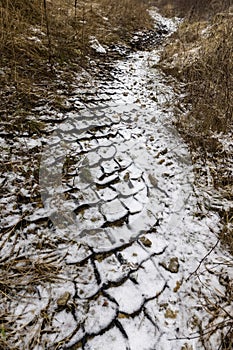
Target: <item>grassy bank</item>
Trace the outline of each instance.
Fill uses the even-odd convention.
[[[200,199],[201,215],[209,210],[215,211],[220,215],[222,223],[222,229],[219,233],[220,243],[233,254],[233,171],[233,136],[232,132],[233,122],[233,16],[232,0],[220,2],[214,1],[188,1],[178,0],[171,2],[163,0],[158,3],[162,11],[168,15],[178,15],[184,18],[178,30],[165,47],[159,65],[165,73],[173,76],[182,82],[183,90],[180,99],[175,102],[176,126],[188,143],[192,156],[196,181],[196,187]],[[218,325],[212,332],[228,330],[222,337],[221,350],[228,350],[232,348],[232,315],[228,315],[230,320]],[[214,300],[213,307],[217,310],[224,310],[226,299],[232,304],[232,282],[226,286],[226,295],[221,298],[217,298],[217,293],[213,291]],[[210,334],[205,329],[201,329],[200,339],[205,349],[210,349],[208,341]],[[232,268],[232,260],[228,260],[229,268]],[[215,319],[217,312],[213,317]]]
[[[233,192],[232,157],[233,94],[233,10],[230,6],[233,1],[225,1],[220,4],[214,1],[198,1],[192,6],[194,2],[186,1],[174,1],[172,6],[167,2],[163,1],[163,9],[166,13],[169,9],[173,13],[185,15],[184,20],[170,42],[165,48],[161,59],[160,66],[167,74],[171,74],[184,83],[184,93],[182,98],[176,102],[177,126],[187,141],[191,149],[196,170],[197,183],[204,188],[212,189],[213,197],[207,205],[206,209],[216,210],[222,216],[223,228],[221,234],[222,242],[227,243],[228,248],[233,252],[233,210],[232,206]]]
[[[57,87],[56,80],[59,71],[63,71],[63,79],[68,82],[72,75],[72,68],[75,72],[81,67],[88,67],[91,58],[97,55],[91,47],[91,37],[95,37],[101,45],[107,45],[119,43],[127,44],[127,40],[134,30],[150,27],[152,23],[145,3],[138,0],[121,0],[114,2],[108,0],[84,1],[62,0],[33,0],[29,2],[21,0],[5,0],[0,2],[0,82],[1,86],[0,105],[1,116],[7,111],[12,114],[17,110],[30,110],[32,106],[37,104],[40,99],[47,98],[47,91]]]

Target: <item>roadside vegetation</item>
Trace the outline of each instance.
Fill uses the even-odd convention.
[[[233,192],[232,153],[233,96],[233,12],[232,1],[189,1],[177,0],[172,2],[161,1],[160,4],[166,14],[184,16],[184,20],[170,42],[165,47],[161,60],[160,65],[165,72],[174,76],[183,82],[184,89],[181,100],[176,101],[177,125],[190,145],[196,170],[197,183],[214,189],[215,198],[209,201],[206,209],[217,210],[221,215],[223,222],[223,230],[221,234],[222,241],[227,244],[228,248],[233,252],[233,210],[232,206]],[[224,207],[224,202],[229,203]]]
[[[196,177],[196,187],[202,202],[200,204],[202,216],[205,211],[213,210],[217,212],[222,220],[222,229],[219,236],[220,242],[233,254],[233,248],[233,160],[233,66],[233,1],[178,0],[170,1],[163,0],[157,2],[162,12],[168,16],[176,15],[184,19],[165,47],[159,65],[165,73],[174,77],[182,83],[183,89],[181,96],[175,103],[176,124],[189,146],[191,151]],[[225,321],[209,329],[200,329],[201,339],[204,349],[209,349],[208,337],[219,329],[223,331],[222,343],[219,349],[224,350],[232,349],[232,342],[233,328],[232,315],[228,314]],[[227,300],[232,304],[233,296],[233,290],[232,281],[226,285],[226,294],[222,299],[218,297],[216,291],[212,293],[212,302],[209,298],[204,308],[208,311],[212,307],[213,325],[219,312],[225,312],[224,304]],[[226,262],[230,269],[233,265],[232,260]]]
[[[87,69],[91,65],[90,60],[98,56],[91,46],[91,38],[101,45],[114,45],[120,43],[126,45],[133,31],[140,29],[150,28],[152,23],[145,3],[138,0],[119,0],[115,2],[108,0],[85,1],[67,0],[34,0],[30,1],[18,0],[0,0],[0,82],[1,86],[0,101],[0,116],[13,113],[22,109],[28,111],[42,99],[46,99],[49,93],[60,86],[56,79],[64,80],[68,83],[72,79],[73,73],[83,67]]]
[[[182,97],[175,103],[176,123],[190,147],[196,171],[196,180],[200,188],[208,188],[215,198],[203,202],[206,210],[215,210],[221,215],[223,226],[220,236],[221,240],[233,254],[233,209],[232,205],[233,193],[232,158],[233,149],[232,140],[233,106],[232,82],[233,68],[232,56],[233,46],[233,16],[232,1],[196,0],[160,0],[156,1],[128,0],[88,0],[84,1],[70,0],[0,0],[0,134],[13,136],[14,132],[27,132],[29,136],[43,133],[45,125],[30,114],[34,106],[51,105],[54,109],[63,110],[67,107],[56,93],[60,88],[69,91],[69,87],[77,71],[83,69],[91,71],[99,61],[114,59],[110,52],[106,55],[93,49],[92,41],[101,47],[111,48],[118,44],[129,48],[132,33],[140,29],[151,29],[152,22],[147,10],[148,3],[158,5],[167,16],[179,15],[185,18],[180,27],[165,48],[159,65],[167,74],[171,74],[181,81],[183,86]],[[9,261],[2,259],[0,268],[5,272],[0,279],[0,296],[8,298],[38,281],[55,280],[61,268],[58,262],[13,259]],[[213,334],[219,326],[223,328],[223,336],[221,350],[230,350],[232,346],[232,317],[224,308],[224,304],[232,302],[233,294],[232,281],[224,279],[228,295],[216,296],[216,302],[206,299],[203,307],[212,315],[213,325],[219,315],[223,315],[223,322],[207,330],[200,328],[204,349],[208,349],[208,336]],[[0,314],[0,349],[18,349],[8,342],[6,334],[15,334],[14,325],[8,322],[6,306],[2,303]],[[23,168],[8,162],[9,171],[21,172]],[[37,157],[33,154],[29,159],[28,178],[33,174],[31,160]],[[14,235],[9,231],[6,237],[10,239]],[[232,261],[226,263],[231,269]]]

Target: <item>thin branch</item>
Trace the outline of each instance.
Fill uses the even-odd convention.
[[[214,245],[208,252],[201,260],[198,265],[196,269],[190,274],[186,280],[186,282],[197,272],[204,261],[213,251],[217,246],[220,240],[219,238],[216,243]]]

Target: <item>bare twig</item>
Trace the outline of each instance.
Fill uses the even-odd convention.
[[[187,281],[195,274],[196,274],[202,264],[205,260],[213,251],[217,246],[220,240],[219,238],[216,243],[214,245],[203,258],[202,258],[197,267],[187,278],[186,281]]]

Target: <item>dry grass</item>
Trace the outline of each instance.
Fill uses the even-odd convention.
[[[135,1],[127,0],[116,1],[106,0],[101,0],[101,6],[102,10],[113,25],[114,26],[114,30],[119,31],[119,34],[123,40],[131,32],[140,29],[146,29],[152,27],[152,23],[149,14],[146,9],[147,7],[143,1],[139,0],[133,0]]]
[[[217,199],[217,206],[208,203],[205,209],[218,211],[222,221],[223,227],[220,233],[220,239],[223,245],[233,254],[233,175],[232,171],[233,161],[232,137],[233,117],[233,12],[231,9],[216,14],[213,9],[211,16],[204,11],[204,1],[200,8],[204,12],[198,11],[190,18],[190,11],[170,43],[166,46],[161,59],[160,66],[167,74],[171,74],[184,83],[184,94],[175,104],[175,110],[177,117],[177,126],[190,146],[195,170],[197,188],[208,189]],[[211,321],[207,329],[200,328],[201,338],[204,349],[212,349],[208,339],[220,331],[222,335],[221,344],[219,350],[232,350],[232,338],[233,326],[232,315],[224,309],[226,304],[231,305],[233,297],[232,281],[223,281],[224,283],[229,282],[226,286],[226,294],[207,301],[203,306],[206,311],[212,315]],[[220,315],[224,316],[222,322],[218,321]],[[227,268],[232,269],[232,260]],[[223,201],[227,201],[228,205],[224,206]],[[227,3],[223,3],[224,8]]]
[[[1,302],[0,313],[0,349],[8,350],[15,350],[20,349],[15,344],[15,338],[20,337],[19,330],[16,331],[15,325],[16,317],[10,314],[9,307],[9,303],[19,300],[23,301],[27,303],[29,299],[29,295],[35,294],[37,289],[36,288],[38,285],[51,284],[59,280],[59,274],[61,271],[61,266],[60,262],[50,258],[13,258],[13,257],[3,262],[0,263],[1,274],[0,281],[0,298]]]
[[[151,20],[146,7],[140,0],[121,0],[114,2],[109,0],[83,1],[74,2],[73,0],[35,0],[28,2],[21,0],[8,0],[1,3],[0,12],[0,47],[2,54],[1,59],[1,63],[13,59],[15,64],[19,61],[28,60],[36,62],[39,59],[49,58],[55,62],[71,60],[77,58],[89,50],[89,39],[90,35],[94,35],[104,43],[108,38],[109,32],[116,32],[118,38],[123,35],[128,34],[132,30],[150,26]],[[27,74],[24,68],[24,74]]]
[[[219,235],[223,245],[233,254],[233,180],[232,167],[233,151],[232,146],[233,102],[233,14],[229,10],[215,15],[208,21],[204,15],[198,20],[190,21],[190,18],[186,19],[180,27],[173,40],[165,49],[160,65],[165,72],[173,75],[184,83],[185,93],[181,99],[176,102],[177,126],[189,144],[196,171],[196,179],[197,187],[205,189],[210,187],[212,192],[217,198],[220,209],[216,207],[205,207],[209,210],[217,210],[222,220],[223,227]],[[206,300],[205,310],[212,315],[211,322],[207,329],[200,329],[202,345],[206,349],[212,349],[208,338],[220,331],[222,335],[221,344],[218,350],[232,350],[233,316],[225,311],[225,303],[231,305],[233,299],[232,282],[226,285],[226,294],[220,298],[216,296],[216,300]],[[225,199],[231,204],[225,207],[221,204]],[[227,316],[219,323],[218,318],[220,314]],[[228,270],[232,269],[232,261],[230,261]]]
[[[24,291],[25,292],[30,291],[37,285],[46,281],[52,282],[58,280],[58,274],[61,268],[57,263],[37,258],[38,259],[30,259],[9,259],[5,262],[0,264],[1,271],[2,271],[0,279],[0,294],[10,299],[15,298],[20,291]]]
[[[174,1],[168,0],[158,0],[154,1],[164,14],[172,16],[177,15],[183,17],[185,16],[194,19],[200,20],[200,18],[205,19],[210,18],[214,14],[218,13],[227,9],[232,5],[232,0],[224,0],[220,1],[216,0],[172,0]]]
[[[232,60],[233,48],[233,14],[227,14],[223,16],[216,16],[213,20],[210,28],[206,27],[207,22],[187,24],[187,22],[182,25],[179,32],[179,37],[173,50],[178,51],[177,62],[177,66],[175,61],[174,71],[180,79],[188,83],[188,98],[186,102],[192,101],[192,110],[189,115],[190,120],[189,124],[193,127],[193,130],[199,133],[202,131],[209,132],[209,131],[228,132],[231,128],[232,124],[233,100],[232,90],[233,86],[233,64]],[[171,55],[169,48],[165,55]],[[205,34],[202,33],[206,30]]]
[[[211,336],[213,336],[218,332],[221,337],[221,342],[218,348],[220,350],[232,350],[233,340],[232,336],[233,334],[233,321],[231,313],[231,307],[233,299],[233,287],[231,281],[221,281],[225,284],[226,290],[225,296],[217,293],[219,292],[213,292],[211,296],[203,295],[202,298],[203,298],[201,303],[203,308],[210,316],[209,323],[203,327],[201,324],[199,326],[201,337],[200,339],[203,345],[204,349],[208,350],[212,350],[212,347],[210,341]],[[233,267],[232,263],[231,261],[229,268]]]
[[[39,99],[46,99],[48,87],[56,90],[55,81],[59,68],[72,71],[71,63],[75,62],[79,66],[86,66],[88,62],[87,56],[95,56],[95,52],[90,47],[90,36],[94,36],[103,44],[115,44],[120,41],[126,43],[131,32],[137,29],[151,27],[151,19],[147,11],[147,6],[139,0],[120,0],[113,2],[108,0],[84,1],[62,0],[34,0],[27,2],[23,0],[5,0],[0,2],[0,82],[2,89],[1,93],[0,112],[5,110],[6,100],[13,111],[19,109],[30,110],[32,106],[37,104]],[[66,74],[67,80],[71,79],[72,74]]]
[[[186,18],[169,44],[165,48],[160,65],[166,73],[174,75],[185,84],[185,97],[176,102],[177,122],[178,127],[188,142],[192,151],[194,162],[201,163],[203,168],[208,167],[211,178],[203,178],[203,173],[197,172],[197,183],[209,183],[218,194],[220,202],[225,199],[232,202],[233,196],[232,151],[230,144],[232,137],[233,115],[233,18],[232,8],[227,11],[215,14],[209,20],[201,18],[190,21],[190,18]],[[233,253],[233,224],[232,207],[219,211],[223,222],[224,228],[221,234],[224,243],[228,244],[229,249]],[[181,111],[185,105],[186,113]]]

